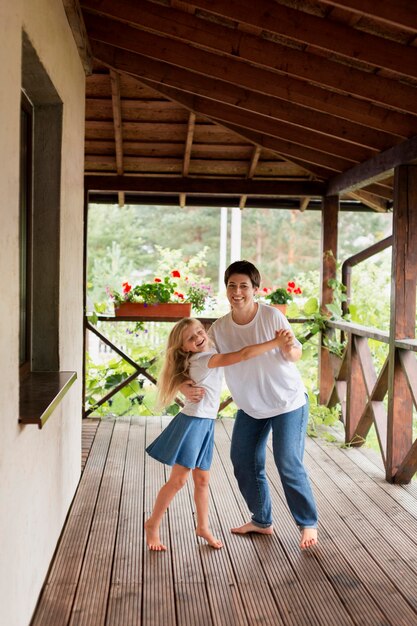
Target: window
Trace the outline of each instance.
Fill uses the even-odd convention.
[[[22,47],[22,91],[20,157],[20,331],[19,341],[20,361],[20,402],[19,421],[26,424],[32,423],[42,427],[58,403],[76,378],[75,372],[60,372],[59,345],[59,294],[61,159],[62,137],[62,102],[56,90],[27,35],[23,32]]]

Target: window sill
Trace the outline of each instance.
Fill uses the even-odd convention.
[[[76,372],[66,371],[64,372],[31,372],[21,381],[20,388],[19,419],[19,423],[24,424],[37,424],[39,428],[43,427],[45,423],[77,378]]]

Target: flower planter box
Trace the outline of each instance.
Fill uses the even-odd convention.
[[[286,316],[287,304],[272,304],[273,307],[278,309],[279,310]]]
[[[173,318],[178,318],[189,317],[191,314],[191,303],[170,303],[150,304],[127,302],[125,302],[115,306],[115,317],[150,317]]]

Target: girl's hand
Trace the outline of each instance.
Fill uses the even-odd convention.
[[[201,387],[196,386],[193,380],[189,379],[189,380],[183,382],[179,388],[179,390],[185,397],[188,402],[197,403],[202,399],[205,393],[205,389]]]

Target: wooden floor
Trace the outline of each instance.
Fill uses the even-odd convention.
[[[248,520],[247,510],[234,480],[229,455],[232,420],[216,422],[216,444],[211,483],[211,525],[215,534],[223,539],[225,546],[221,551],[212,550],[195,539],[192,494],[188,486],[180,492],[163,523],[162,534],[170,549],[165,553],[150,553],[144,547],[143,520],[150,512],[156,493],[165,480],[167,468],[147,456],[144,448],[160,431],[166,421],[159,418],[133,418],[128,421],[85,421],[84,453],[91,447],[76,496],[33,620],[33,626],[87,625],[130,626],[209,626],[247,625],[342,626],[346,625],[417,626],[417,486],[389,486],[374,454],[307,439],[306,459],[320,514],[320,546],[306,554],[298,549],[298,532],[288,512],[270,451],[267,462],[274,507],[275,533],[272,537],[231,535],[229,529]]]

